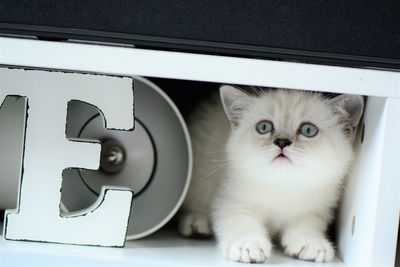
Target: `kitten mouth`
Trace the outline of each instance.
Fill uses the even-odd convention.
[[[283,153],[281,151],[281,153],[277,155],[274,159],[274,161],[283,161],[281,162],[286,161],[292,163],[291,159]]]

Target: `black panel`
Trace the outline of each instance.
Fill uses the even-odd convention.
[[[57,37],[129,43],[153,48],[187,50],[198,52],[239,55],[338,64],[400,68],[400,1],[396,0],[375,1],[339,0],[341,1],[317,0],[288,1],[278,0],[239,1],[235,0],[116,0],[99,1],[89,0],[65,0],[61,1],[39,0],[1,0],[0,5],[0,32],[39,35],[46,37]]]

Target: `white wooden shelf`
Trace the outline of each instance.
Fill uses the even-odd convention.
[[[175,267],[184,266],[213,266],[217,267],[240,266],[248,266],[248,265],[232,262],[225,260],[213,240],[191,240],[180,237],[177,233],[164,230],[141,240],[131,241],[127,241],[125,248],[111,248],[67,245],[31,242],[10,241],[0,238],[0,266],[4,267],[19,266],[38,266],[42,267],[51,266],[94,266],[98,267],[103,266],[125,266],[130,267],[137,266],[144,267],[167,266]],[[266,265],[279,266],[286,266],[341,267],[346,265],[337,258],[332,263],[313,263],[296,260],[283,255],[278,251],[265,263]]]
[[[400,97],[400,72],[342,67],[256,59],[174,52],[112,46],[64,42],[53,42],[0,37],[0,65],[24,66],[40,68],[67,70],[133,76],[141,76],[237,84],[321,91],[367,95],[371,96]]]
[[[396,71],[353,68],[253,59],[152,50],[123,47],[65,42],[53,42],[0,37],[0,66],[54,69],[125,76],[141,76],[250,85],[364,95],[368,98],[363,120],[365,128],[365,140],[357,142],[356,151],[357,157],[352,171],[349,176],[338,213],[338,253],[341,259],[335,259],[334,263],[321,264],[299,261],[277,253],[267,263],[271,265],[284,266],[393,266],[396,246],[400,205],[400,72]],[[214,241],[197,241],[184,239],[171,232],[160,231],[142,240],[127,242],[125,248],[103,248],[27,242],[6,241],[0,235],[0,266],[182,266],[247,266],[224,260]]]

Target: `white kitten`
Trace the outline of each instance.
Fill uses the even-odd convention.
[[[222,103],[216,98],[200,106],[189,122],[194,152],[194,170],[192,184],[184,204],[180,227],[181,234],[188,236],[196,234],[211,235],[211,222],[219,244],[226,258],[242,262],[264,262],[271,254],[272,247],[270,237],[279,233],[281,243],[285,253],[300,259],[322,262],[333,260],[335,250],[325,236],[326,228],[332,217],[332,210],[336,205],[341,192],[342,184],[353,158],[352,138],[363,111],[363,99],[359,96],[343,95],[330,99],[324,98],[321,94],[282,89],[264,91],[256,95],[250,95],[231,86],[221,86],[220,92]]]

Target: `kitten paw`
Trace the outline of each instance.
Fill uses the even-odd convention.
[[[179,230],[182,235],[186,237],[208,237],[212,236],[212,232],[210,223],[208,217],[202,214],[189,212],[183,215],[180,220],[179,226]]]
[[[326,262],[331,261],[334,257],[334,250],[330,242],[326,238],[322,237],[320,238],[305,238],[301,239],[293,238],[292,240],[285,242],[287,244],[282,244],[284,247],[284,251],[287,255],[292,256],[301,260],[309,261],[322,262]]]
[[[234,261],[246,263],[262,263],[266,261],[271,255],[272,251],[272,246],[270,241],[266,238],[262,236],[257,237],[249,237],[236,240],[230,243],[224,247],[224,256],[228,259]]]

